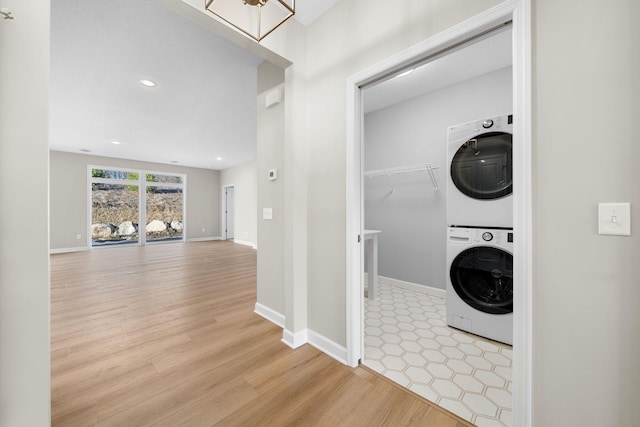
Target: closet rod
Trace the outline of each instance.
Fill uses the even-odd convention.
[[[427,163],[428,164],[423,164],[413,165],[391,168],[382,169],[363,172],[365,177],[370,178],[380,176],[384,176],[408,173],[425,171],[428,173],[433,185],[434,190],[438,190],[437,182],[434,170],[438,169],[438,167],[434,167]]]

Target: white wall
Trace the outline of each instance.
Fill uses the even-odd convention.
[[[640,67],[640,25],[640,3],[628,0],[582,1],[579,8],[570,0],[534,0],[533,102],[534,258],[533,425],[539,427],[572,426],[636,426],[640,386],[640,314],[639,211],[640,196],[636,121],[640,114],[640,84],[635,73]],[[285,236],[285,267],[292,269],[292,248],[308,243],[308,296],[301,311],[293,315],[308,316],[309,325],[337,343],[345,343],[345,124],[345,78],[499,2],[495,1],[408,0],[389,14],[388,1],[341,0],[330,12],[291,42],[305,44],[281,49],[279,53],[295,59],[308,52],[303,69],[287,70],[287,100],[285,142],[301,144],[310,153],[306,178],[295,186],[308,191],[297,226],[305,222],[308,233],[298,240]],[[13,2],[15,21],[0,22],[0,137],[1,211],[4,223],[29,223],[32,228],[4,235],[0,245],[0,418],[2,425],[49,425],[49,409],[47,189],[47,137],[48,3]],[[633,203],[632,238],[597,236],[596,206],[599,201],[628,201]],[[286,205],[285,214],[293,215],[297,202]],[[20,188],[11,183],[16,176],[23,176]],[[285,294],[300,290],[285,286]],[[277,36],[287,39],[288,28]],[[294,302],[298,295],[284,295]]]
[[[284,191],[284,182],[287,177],[287,173],[284,168],[284,115],[287,96],[284,90],[284,70],[266,61],[258,67],[258,95],[257,99],[258,127],[257,165],[258,211],[257,298],[258,303],[281,315],[285,315],[284,290],[285,279],[284,274],[284,232],[285,228]],[[281,90],[283,100],[281,104],[266,109],[266,95],[274,90]],[[262,208],[273,208],[273,220],[263,220],[262,215]],[[278,169],[278,179],[274,181],[268,180],[268,170]]]
[[[307,30],[306,59],[307,74],[306,103],[308,124],[304,138],[309,150],[308,183],[308,318],[309,328],[344,346],[346,342],[346,118],[346,81],[348,77],[394,54],[498,3],[498,0],[487,0],[470,2],[455,0],[408,0],[390,9],[388,2],[380,0],[342,0]]]
[[[534,181],[534,235],[533,332],[534,421],[536,426],[606,426],[627,427],[639,425],[638,405],[640,401],[640,210],[640,145],[638,141],[638,123],[640,116],[640,25],[640,1],[612,0],[605,5],[595,0],[582,1],[579,6],[568,0],[534,2]],[[598,236],[597,203],[619,201],[632,203],[632,237]]]
[[[625,0],[612,0],[604,9],[601,2],[590,0],[579,3],[567,0],[532,0],[533,12],[533,180],[534,191],[533,328],[533,426],[636,426],[640,387],[640,291],[639,234],[628,238],[597,236],[597,202],[604,201],[640,202],[639,145],[635,143],[635,123],[639,117],[640,83],[633,73],[640,68],[639,32],[640,2]],[[305,78],[286,85],[303,84],[305,102],[294,106],[304,118],[286,114],[287,126],[299,126],[300,120],[309,119],[301,140],[287,140],[287,144],[306,144],[308,151],[308,180],[299,184],[307,189],[307,257],[308,327],[338,343],[345,343],[345,193],[345,78],[500,2],[494,1],[409,0],[392,9],[382,0],[342,0],[306,31]],[[280,39],[268,42],[275,50],[296,62],[297,58]],[[637,229],[640,211],[634,208],[632,222]]]
[[[49,51],[49,22],[50,10],[48,2],[15,2],[2,2],[2,7],[10,7],[15,20],[0,20],[0,216],[3,226],[0,241],[0,425],[15,427],[46,426],[50,424],[50,356],[49,333],[48,183]]]
[[[439,190],[435,191],[428,174],[424,172],[369,178],[365,179],[365,228],[382,230],[379,239],[379,275],[445,290],[446,256],[446,186],[448,170],[447,161],[447,128],[452,125],[511,112],[512,108],[512,68],[507,67],[403,102],[365,115],[364,146],[365,170],[373,170],[426,163],[439,168],[436,172]]]
[[[223,187],[230,186],[234,186],[234,238],[237,243],[253,246],[257,246],[257,191],[256,160],[248,163],[221,171],[220,176],[221,197],[224,197]],[[221,233],[224,238],[224,232],[221,228]]]
[[[178,173],[186,175],[186,202],[185,233],[187,240],[221,238],[221,227],[220,171],[136,161],[55,151],[50,152],[50,211],[51,231],[50,246],[53,251],[87,248],[88,218],[88,198],[87,165],[108,166],[137,169],[160,172]],[[81,235],[81,239],[76,238],[77,233]]]

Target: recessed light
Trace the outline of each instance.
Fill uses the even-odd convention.
[[[222,157],[216,157],[216,160],[221,161],[222,159]]]
[[[139,81],[141,84],[147,87],[154,87],[156,86],[156,82],[147,79],[143,79]]]
[[[122,143],[118,141],[112,141],[112,144],[116,145],[120,145]]]

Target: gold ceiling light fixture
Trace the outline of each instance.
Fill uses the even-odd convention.
[[[295,0],[205,0],[205,9],[212,13],[219,18],[239,31],[259,42],[276,29],[295,14]]]

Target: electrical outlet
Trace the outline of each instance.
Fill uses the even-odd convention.
[[[205,228],[203,226],[202,230],[203,234],[205,232]]]

